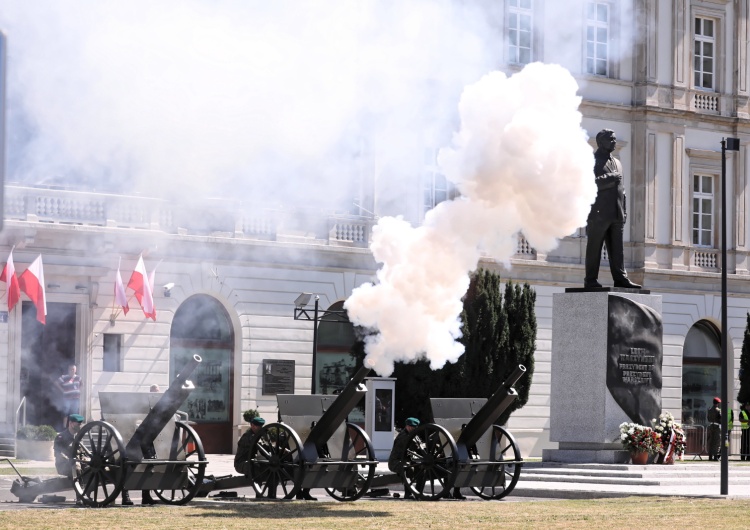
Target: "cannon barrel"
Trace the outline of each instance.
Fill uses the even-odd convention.
[[[368,390],[361,384],[372,369],[364,366],[357,371],[349,382],[312,428],[304,443],[305,453],[327,442],[333,435],[339,426],[346,421],[349,414],[359,402]]]
[[[476,444],[477,442],[497,420],[500,415],[506,411],[518,395],[513,386],[526,373],[526,369],[523,365],[519,365],[502,384],[499,388],[477,412],[475,416],[471,419],[463,429],[457,441],[457,444],[469,448]]]
[[[145,458],[154,458],[153,442],[195,387],[188,379],[202,360],[200,356],[194,355],[180,371],[159,400],[136,429],[132,437],[126,446],[126,454],[129,459],[139,461]]]

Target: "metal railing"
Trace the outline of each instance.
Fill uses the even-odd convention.
[[[685,457],[693,456],[693,459],[701,459],[705,456],[708,456],[708,437],[707,428],[702,425],[683,426],[686,437],[686,444]],[[741,427],[735,425],[729,433],[729,447],[728,456],[740,458],[744,456],[750,460],[750,454],[743,455],[741,449],[741,443],[742,431]]]

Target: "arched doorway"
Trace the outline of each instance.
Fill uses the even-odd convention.
[[[354,331],[354,327],[348,319],[344,305],[344,301],[339,301],[330,306],[328,310],[329,314],[319,319],[316,367],[316,384],[317,392],[325,394],[334,394],[339,392],[349,381],[355,370],[355,360],[351,353],[356,337]],[[364,426],[365,422],[364,400],[349,414],[347,420]]]
[[[188,413],[203,443],[206,453],[221,453],[228,454],[232,452],[232,410],[233,376],[232,356],[234,343],[232,326],[228,313],[215,298],[205,295],[196,295],[189,298],[180,306],[175,314],[170,334],[170,381],[174,379],[189,358],[196,354],[201,356],[202,362],[190,378],[196,387],[181,408]]]
[[[706,425],[706,413],[714,397],[719,395],[721,376],[721,339],[719,331],[714,325],[707,321],[698,321],[689,331],[685,339],[683,350],[682,405],[682,419],[685,424],[693,424]]]

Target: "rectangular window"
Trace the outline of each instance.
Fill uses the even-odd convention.
[[[122,371],[121,357],[122,341],[122,335],[118,334],[103,334],[103,371],[108,372],[118,372]]]
[[[715,90],[716,28],[715,20],[702,17],[696,17],[694,20],[694,82],[695,88],[699,88],[711,90]]]
[[[433,208],[438,204],[450,198],[451,186],[439,167],[437,163],[437,158],[438,150],[433,148],[425,148],[425,168],[423,182],[423,213],[425,213]]]
[[[714,177],[707,175],[693,175],[693,206],[692,210],[693,220],[693,244],[697,246],[713,247],[714,235],[713,221],[714,213]]]
[[[600,2],[587,2],[586,33],[586,72],[590,74],[605,76],[609,76],[609,46],[611,30],[610,11],[610,7],[608,3]]]
[[[533,39],[532,31],[533,25],[533,0],[508,0],[508,19],[507,23],[508,33],[508,62],[516,64],[527,64],[533,61],[532,45]]]

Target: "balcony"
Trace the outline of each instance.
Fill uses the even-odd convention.
[[[302,242],[312,244],[365,248],[369,246],[374,219],[338,214],[321,210],[275,209],[249,206],[229,200],[209,199],[195,205],[178,204],[153,198],[7,185],[5,189],[5,220],[65,225],[97,226],[105,228],[120,228],[159,231],[170,234],[222,237],[235,239]]]

